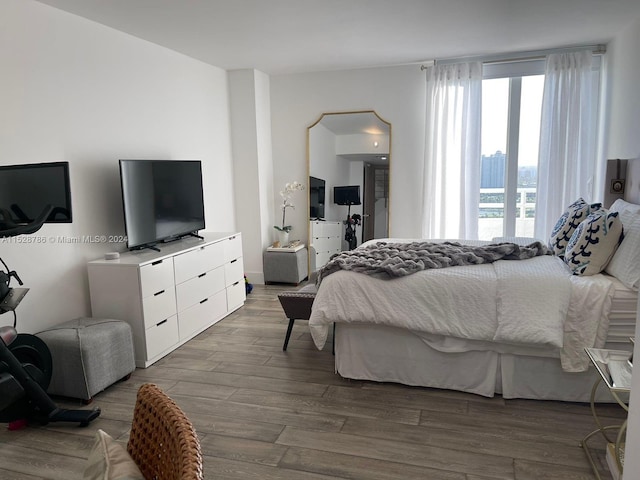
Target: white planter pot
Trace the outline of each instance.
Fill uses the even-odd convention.
[[[289,243],[289,232],[284,231],[280,231],[278,230],[277,232],[278,236],[278,240],[280,243],[280,247],[286,247]]]

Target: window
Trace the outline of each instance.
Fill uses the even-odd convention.
[[[535,202],[540,121],[544,75],[539,72],[544,68],[543,62],[536,62],[538,68],[529,70],[528,75],[511,74],[502,64],[499,72],[486,65],[482,89],[482,108],[481,181],[479,220],[479,238],[486,240],[502,236],[533,236],[533,224],[535,216]]]
[[[484,65],[482,89],[481,185],[478,226],[479,239],[490,240],[494,237],[507,236],[534,237],[534,229],[540,123],[544,84],[545,60],[531,60],[519,62],[503,62]],[[594,57],[594,89],[593,110],[597,109],[600,71],[600,57]]]

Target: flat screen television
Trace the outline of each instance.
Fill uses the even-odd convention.
[[[360,185],[354,185],[352,186],[338,186],[334,187],[334,203],[340,205],[361,205],[360,196]]]
[[[315,220],[324,219],[325,215],[325,188],[326,184],[325,180],[311,176],[309,178],[309,188],[310,210],[310,219]]]
[[[160,242],[175,240],[190,234],[195,234],[205,226],[201,162],[197,160],[137,160],[121,159],[119,163],[126,234],[128,249],[137,249],[152,246]]]
[[[44,212],[47,207],[53,207],[50,213],[45,219],[45,223],[72,223],[72,208],[69,175],[69,162],[50,162],[48,163],[24,164],[5,166],[0,166],[0,208],[2,212],[0,223],[0,229],[5,229],[12,224],[23,225],[31,223]]]

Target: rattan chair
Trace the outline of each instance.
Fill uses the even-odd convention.
[[[192,423],[176,403],[154,384],[143,384],[138,391],[131,430],[127,446],[127,450],[147,480],[194,480],[203,478],[203,467],[199,441]]]

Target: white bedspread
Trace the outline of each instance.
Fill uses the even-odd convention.
[[[314,342],[319,349],[323,349],[328,333],[329,325],[334,322],[371,323],[401,327],[420,332],[505,345],[537,347],[547,356],[552,349],[562,360],[562,366],[567,371],[584,371],[589,364],[582,350],[586,346],[598,346],[599,339],[604,339],[608,325],[608,311],[613,293],[612,283],[603,276],[573,277],[564,263],[556,256],[541,256],[526,260],[501,260],[491,264],[464,266],[422,271],[408,276],[389,280],[378,279],[359,273],[340,271],[327,276],[322,282],[313,305],[309,326]]]

